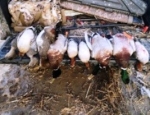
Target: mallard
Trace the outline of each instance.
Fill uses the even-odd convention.
[[[91,50],[92,56],[92,58],[96,59],[99,63],[100,64],[102,65],[100,66],[106,67],[104,66],[108,66],[110,57],[112,56],[112,52],[113,48],[112,45],[108,39],[99,35],[98,33],[93,34],[92,37],[89,38],[87,32],[85,32],[85,40],[88,46]]]
[[[148,63],[149,61],[149,54],[147,50],[144,46],[145,45],[143,45],[137,40],[135,40],[136,53],[136,57],[137,61],[136,64],[136,68],[138,71],[142,71],[142,65]]]
[[[77,56],[78,52],[78,44],[75,38],[70,38],[68,42],[67,52],[68,56],[71,60],[71,67],[74,67],[75,65],[75,57]]]
[[[84,40],[85,39],[81,40],[80,39],[79,46],[78,56],[81,61],[86,64],[87,69],[90,69],[89,61],[90,59],[90,51]]]
[[[113,56],[114,56],[116,61],[119,65],[121,68],[121,77],[122,79],[125,84],[129,83],[129,78],[127,70],[129,62],[131,55],[135,52],[135,48],[134,44],[133,39],[129,39],[126,37],[121,33],[118,33],[112,36],[113,38],[112,42],[113,44]]]
[[[37,37],[36,41],[39,55],[40,57],[40,67],[43,67],[44,65],[44,63],[47,59],[47,53],[49,49],[50,45],[50,42],[51,44],[54,40],[55,35],[55,31],[53,30],[54,28],[54,26],[48,26],[46,27],[41,31]]]
[[[60,66],[62,60],[65,52],[66,52],[67,48],[67,38],[62,34],[58,34],[57,40],[52,44],[51,44],[47,54],[48,56],[50,67],[52,70],[53,68],[53,78],[55,78],[59,77],[61,73]]]

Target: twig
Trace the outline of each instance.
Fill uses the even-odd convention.
[[[43,96],[42,94],[40,106],[42,110],[44,102]]]
[[[87,91],[86,94],[85,98],[87,98],[88,95],[90,90],[93,83],[93,79],[89,86]]]
[[[83,104],[82,105],[83,109],[86,114],[86,110]]]
[[[95,110],[99,107],[97,106],[95,107],[94,107],[86,114],[89,115]]]

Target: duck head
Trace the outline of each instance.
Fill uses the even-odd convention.
[[[121,68],[121,72],[120,75],[121,73],[121,78],[124,84],[128,84],[130,80],[129,77],[129,75],[126,69],[127,68]]]

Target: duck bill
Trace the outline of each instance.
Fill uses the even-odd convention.
[[[75,58],[71,58],[71,67],[74,67],[76,62]]]

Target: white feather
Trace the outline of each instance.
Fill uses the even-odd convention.
[[[93,37],[92,44],[92,57],[95,58],[96,58],[96,57],[98,54],[102,56],[103,58],[104,55],[112,54],[113,49],[112,45],[109,40],[105,38],[100,36],[101,35],[96,35]],[[107,50],[107,54],[106,53]]]
[[[23,53],[26,53],[30,48],[30,46],[32,42],[35,38],[35,34],[34,34],[33,30],[32,30],[28,28],[29,29],[26,29],[22,32],[20,34],[17,39],[17,46],[19,51]]]
[[[73,57],[77,56],[78,52],[78,45],[75,41],[71,40],[70,42],[69,40],[67,51],[69,58],[75,58]]]
[[[129,41],[124,35],[119,33],[119,34],[114,35],[113,38],[113,55],[115,55],[123,51],[125,47],[125,49],[131,54],[129,55],[132,55],[134,51],[134,47],[132,47],[130,42]]]
[[[135,43],[133,39],[134,38],[130,39],[129,38],[129,43],[131,46],[133,50],[134,53],[136,50]]]
[[[57,40],[55,41],[56,42],[50,45],[50,49],[53,49],[58,51],[62,53],[60,54],[64,54],[66,52],[67,48],[67,39],[64,35],[60,34],[59,33]]]
[[[149,60],[149,54],[147,50],[140,42],[136,41],[135,43],[136,49],[136,56],[139,61],[144,64],[146,64]]]
[[[90,59],[90,52],[88,47],[85,42],[81,41],[79,44],[79,50],[78,54],[79,58],[83,63],[87,63]]]
[[[42,45],[43,47],[43,41],[42,36],[45,32],[43,29],[39,34],[36,39],[36,42],[38,47],[42,47],[43,49]]]

